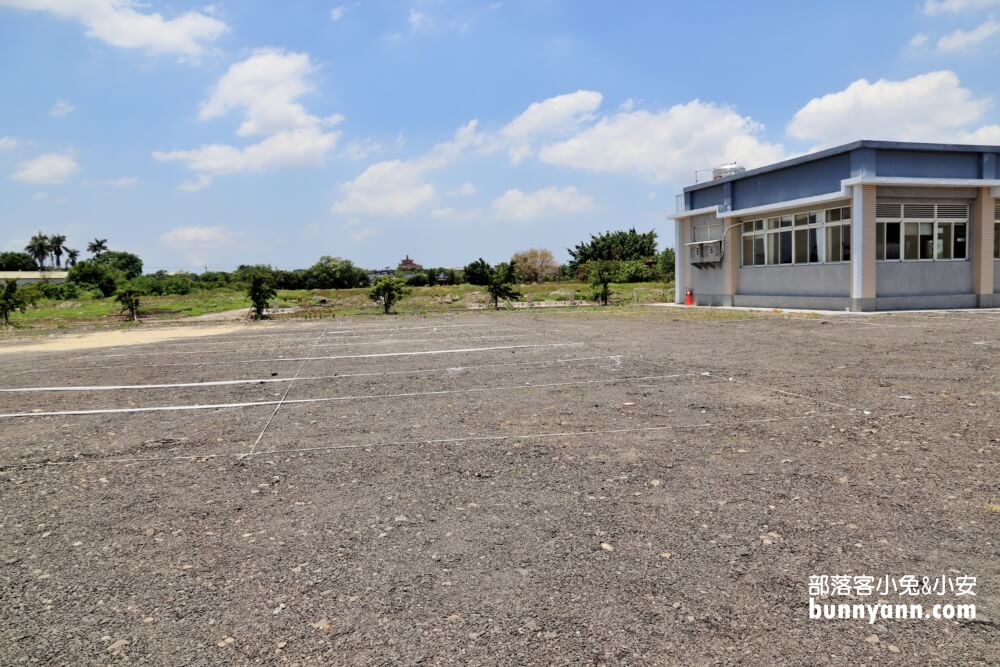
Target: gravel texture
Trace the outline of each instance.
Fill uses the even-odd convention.
[[[1000,312],[812,317],[693,318],[673,310],[491,313],[246,326],[231,334],[118,348],[4,355],[0,389],[250,381],[242,384],[0,393],[0,414],[0,429],[0,665],[136,664],[163,665],[278,664],[727,665],[1000,664],[1000,506],[1000,384]],[[810,574],[935,575],[977,575],[976,621],[809,620],[807,591]],[[80,414],[44,413],[234,404],[242,407]]]

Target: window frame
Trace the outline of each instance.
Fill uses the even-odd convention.
[[[819,209],[801,210],[777,215],[740,219],[740,267],[747,268],[785,266],[807,266],[821,264],[841,264],[850,262],[851,239],[850,234],[852,221],[851,206],[847,205]],[[848,259],[828,260],[828,240],[830,227],[837,227],[841,238],[840,244],[841,256],[846,248]],[[763,262],[758,264],[758,243],[763,245]],[[752,261],[747,261],[747,250],[753,253]],[[806,246],[804,252],[798,247],[804,240]],[[789,245],[788,254],[784,253],[786,241]],[[814,244],[816,253],[814,262],[812,251]],[[806,261],[797,261],[803,255]],[[842,237],[847,234],[846,244]],[[782,263],[781,259],[791,259]]]
[[[940,205],[952,206],[956,204],[937,201],[904,202],[900,201],[878,201],[879,204],[898,205],[900,215],[896,217],[876,217],[876,241],[875,256],[876,262],[959,262],[970,260],[971,205],[965,201],[966,213],[965,219],[953,218],[942,218],[938,209]],[[899,259],[886,258],[887,251],[888,225],[899,224]],[[906,204],[930,205],[934,207],[934,216],[930,218],[906,217]],[[907,230],[915,232],[916,244],[916,257],[907,257]],[[940,256],[945,254],[939,247],[939,241],[943,236],[950,239],[951,247],[950,257]],[[929,237],[932,257],[921,257],[924,246],[922,240]],[[954,256],[958,238],[964,238],[964,255],[960,257]],[[960,235],[956,233],[955,226],[964,226],[964,234]],[[944,234],[945,227],[951,227],[950,235]],[[931,225],[929,234],[925,234],[925,225]],[[882,237],[882,244],[877,240]]]

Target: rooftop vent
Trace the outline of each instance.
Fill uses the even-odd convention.
[[[716,180],[742,173],[746,171],[745,167],[743,167],[734,162],[715,167],[712,171],[713,176],[713,180]]]

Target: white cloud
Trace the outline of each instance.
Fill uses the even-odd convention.
[[[268,135],[288,130],[317,127],[335,122],[337,117],[325,120],[311,114],[295,100],[314,89],[307,79],[314,69],[308,54],[289,52],[276,49],[263,49],[255,51],[249,58],[232,65],[217,83],[210,98],[202,104],[199,115],[202,120],[216,119],[236,110],[244,112],[244,119],[237,132],[240,136]]]
[[[911,141],[950,141],[964,128],[980,119],[990,104],[989,98],[974,96],[971,91],[961,86],[958,76],[950,71],[936,71],[900,81],[879,80],[873,83],[863,79],[853,82],[844,90],[812,99],[796,113],[788,127],[789,134],[795,138],[816,141],[821,146],[829,146],[864,138]]]
[[[177,248],[201,248],[220,247],[230,244],[239,239],[240,235],[229,230],[222,226],[180,226],[172,229],[160,236],[160,241],[165,245]]]
[[[956,139],[959,143],[963,143],[985,145],[995,146],[1000,144],[1000,124],[995,124],[981,127],[973,131],[964,131],[959,133]]]
[[[345,147],[343,153],[346,158],[353,160],[363,160],[382,152],[386,149],[382,144],[370,138],[360,140],[354,140],[348,143]]]
[[[240,147],[224,144],[211,144],[188,150],[157,151],[152,154],[157,161],[184,161],[197,177],[180,185],[182,190],[193,191],[207,187],[214,176],[244,172],[252,172],[295,167],[313,167],[322,165],[328,153],[335,147],[340,133],[327,129],[343,120],[341,116],[319,117],[308,112],[296,99],[313,90],[308,78],[314,68],[307,54],[267,49],[257,51],[247,59],[231,66],[217,83],[211,96],[201,107],[199,116],[203,120],[218,118],[234,111],[243,111],[243,120],[237,131],[239,136],[262,136],[266,138],[255,144]]]
[[[563,188],[552,186],[529,193],[516,189],[509,190],[493,201],[492,205],[494,214],[498,219],[516,222],[530,221],[588,211],[593,208],[593,200],[572,186]]]
[[[923,8],[925,13],[929,15],[934,15],[946,13],[956,13],[965,11],[986,9],[1000,5],[1000,0],[926,0]]]
[[[71,154],[67,153],[46,153],[20,164],[17,170],[11,177],[15,181],[36,185],[55,185],[64,183],[79,170],[79,166]]]
[[[909,44],[910,48],[919,49],[923,47],[928,43],[929,39],[928,35],[925,33],[917,33],[910,39]]]
[[[204,53],[206,46],[228,31],[226,23],[203,12],[190,11],[166,20],[160,13],[144,13],[145,5],[133,0],[0,0],[0,6],[8,6],[26,10],[46,11],[61,18],[76,20],[84,25],[89,36],[116,47],[142,49],[153,54],[172,54],[189,57],[196,57]]]
[[[19,146],[20,142],[16,138],[8,136],[0,136],[0,152],[8,151],[13,150]]]
[[[992,38],[1000,33],[1000,22],[990,19],[973,29],[966,31],[960,29],[943,36],[937,41],[937,50],[943,52],[955,52],[967,50],[974,46]]]
[[[501,129],[500,135],[513,144],[508,152],[511,163],[518,164],[533,154],[532,141],[543,137],[564,136],[570,134],[591,118],[602,102],[602,94],[594,91],[581,90],[573,93],[561,95],[531,104],[526,110]]]
[[[73,112],[75,107],[71,104],[63,100],[58,100],[48,114],[52,117],[63,117]]]
[[[450,193],[454,195],[465,196],[471,196],[476,195],[478,191],[476,187],[473,183],[469,182],[465,182],[458,188]]]
[[[430,21],[426,14],[415,8],[410,8],[408,18],[411,29],[415,32],[428,29],[430,26]]]
[[[342,19],[350,9],[350,7],[343,5],[339,5],[332,8],[330,13],[330,17],[332,21],[338,21]]]
[[[477,131],[477,121],[473,120],[458,129],[451,141],[438,144],[426,154],[410,160],[395,160],[378,162],[370,166],[354,179],[340,185],[342,196],[334,204],[332,209],[335,214],[348,215],[369,215],[387,217],[405,216],[430,205],[435,197],[435,187],[425,180],[430,173],[444,168],[466,153],[486,147],[487,137]]]
[[[763,128],[760,124],[728,107],[695,100],[660,111],[633,110],[603,117],[565,141],[549,144],[540,150],[539,159],[545,163],[600,172],[632,173],[652,182],[681,183],[690,181],[693,170],[735,160],[749,168],[780,160],[785,154],[780,145],[765,142],[757,136]]]
[[[124,189],[132,187],[139,183],[139,177],[127,176],[109,180],[104,182],[105,186],[117,189]]]

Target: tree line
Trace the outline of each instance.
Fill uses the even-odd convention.
[[[142,258],[132,253],[108,249],[108,239],[95,239],[86,246],[90,258],[81,260],[77,251],[66,247],[66,236],[39,232],[30,239],[23,252],[0,252],[0,271],[32,271],[63,267],[63,257],[69,274],[66,283],[36,283],[0,292],[0,315],[5,322],[11,313],[40,299],[67,300],[84,296],[115,297],[134,316],[140,295],[185,295],[195,290],[226,288],[245,291],[256,285],[257,296],[274,290],[372,288],[371,297],[388,312],[413,286],[470,284],[484,287],[495,307],[502,301],[520,298],[514,284],[564,280],[586,280],[595,288],[595,297],[607,304],[610,293],[609,284],[673,279],[674,251],[668,248],[658,252],[656,231],[640,233],[633,229],[597,234],[567,250],[571,259],[561,266],[548,249],[534,248],[514,254],[509,261],[493,265],[480,258],[459,269],[440,267],[382,275],[358,267],[349,260],[325,255],[307,269],[285,270],[265,265],[242,265],[232,272],[217,271],[143,274]]]

